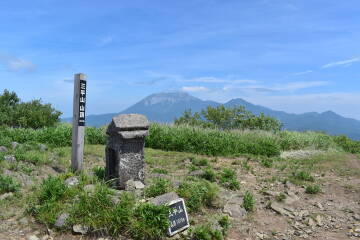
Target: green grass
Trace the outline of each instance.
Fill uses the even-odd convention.
[[[305,192],[309,194],[316,194],[320,192],[321,190],[320,186],[318,185],[310,185],[306,187]]]
[[[236,190],[240,189],[240,183],[238,182],[237,177],[236,171],[233,170],[228,168],[224,168],[220,174],[220,184],[227,188],[232,190]]]
[[[215,198],[218,192],[218,188],[217,185],[206,180],[198,179],[194,178],[190,178],[181,183],[181,184],[177,190],[178,195],[185,199],[187,207],[190,212],[194,212],[198,211],[203,207],[207,206],[211,206],[212,202]]]
[[[1,174],[0,175],[0,194],[11,192],[17,192],[20,188],[20,184],[14,179],[12,177]]]
[[[160,178],[157,178],[153,179],[151,184],[150,185],[146,187],[144,192],[146,197],[155,197],[166,193],[171,191],[172,189],[171,183],[168,179]]]
[[[245,195],[244,195],[242,207],[247,211],[253,211],[255,207],[255,203],[256,203],[255,199],[252,193],[248,191],[246,191]]]

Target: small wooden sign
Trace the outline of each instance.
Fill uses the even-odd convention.
[[[84,80],[80,79],[79,84],[80,84],[79,89],[79,113],[78,126],[85,126],[85,113],[86,95],[86,80]]]
[[[184,200],[180,198],[172,201],[168,203],[169,208],[170,206],[170,211],[169,216],[170,226],[168,229],[168,236],[172,236],[190,227],[188,216]]]

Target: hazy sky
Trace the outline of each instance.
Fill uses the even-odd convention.
[[[167,91],[186,91],[197,97],[222,102],[238,97],[271,108],[295,113],[332,110],[345,116],[360,119],[360,0],[354,0],[241,0],[83,0],[66,1],[62,0],[1,0],[0,8],[0,91],[6,88],[17,92],[23,100],[40,98],[64,112],[64,117],[72,115],[73,73],[82,72],[88,75],[88,91],[87,114],[96,114],[120,111],[152,93]]]

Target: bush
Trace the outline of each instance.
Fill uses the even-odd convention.
[[[145,188],[145,196],[148,197],[155,197],[166,193],[171,191],[171,184],[169,180],[162,178],[156,178],[155,180],[154,178],[152,184]]]
[[[313,176],[312,177],[310,173],[303,171],[299,171],[301,172],[297,172],[293,173],[293,177],[297,180],[303,181],[307,181],[314,182],[315,180]]]
[[[215,182],[216,180],[216,173],[211,168],[207,168],[203,171],[205,172],[200,176],[203,178],[211,182]]]
[[[20,188],[20,184],[15,180],[9,176],[7,176],[0,174],[0,194],[11,192],[15,192],[19,190]]]
[[[20,102],[20,100],[14,92],[11,93],[5,89],[3,93],[0,97],[0,125],[15,127],[32,128],[36,129],[45,127],[53,126],[60,121],[60,116],[62,113],[52,108],[51,104],[42,104],[40,100],[33,100],[29,102]]]
[[[201,179],[188,179],[182,183],[177,190],[178,195],[186,200],[187,207],[190,212],[198,211],[204,206],[211,206],[212,202],[216,196],[218,191],[218,187],[214,183],[210,183],[209,181]]]
[[[347,152],[354,153],[352,154],[360,153],[360,141],[356,141],[352,140],[349,138],[345,136],[337,136],[333,137],[334,141]]]
[[[308,187],[307,185],[305,192],[309,194],[316,194],[320,192],[321,190],[320,186],[318,185],[309,185]]]
[[[242,205],[246,211],[253,211],[255,206],[255,199],[251,192],[247,191],[246,192],[243,199],[243,203]]]
[[[208,166],[209,164],[209,163],[208,159],[202,158],[193,158],[191,162],[196,166]]]
[[[97,166],[93,168],[94,175],[100,180],[105,180],[106,175],[105,170],[105,168],[103,167]]]
[[[216,229],[212,229],[211,225],[207,224],[203,224],[195,227],[192,232],[192,239],[195,240],[223,240],[224,238],[222,232]]]

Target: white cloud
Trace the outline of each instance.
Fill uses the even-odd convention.
[[[314,72],[311,70],[306,70],[308,71],[299,72],[291,74],[291,75],[296,76],[308,74]]]
[[[241,79],[231,79],[211,77],[199,77],[197,78],[192,78],[186,79],[186,81],[193,82],[213,83],[222,83],[237,84],[248,83],[253,84],[259,82],[255,80]]]
[[[357,58],[354,58],[346,60],[335,62],[329,63],[327,64],[322,66],[322,68],[327,68],[334,67],[338,66],[351,64],[355,62],[359,62],[360,60],[360,58],[359,57],[355,57]]]
[[[1,63],[5,66],[7,70],[16,72],[25,71],[31,71],[35,69],[35,65],[31,62],[27,60],[12,56],[4,55],[0,55],[0,63]]]
[[[201,86],[185,86],[181,88],[182,91],[191,92],[198,92],[205,91],[209,91],[209,89],[205,87]]]

